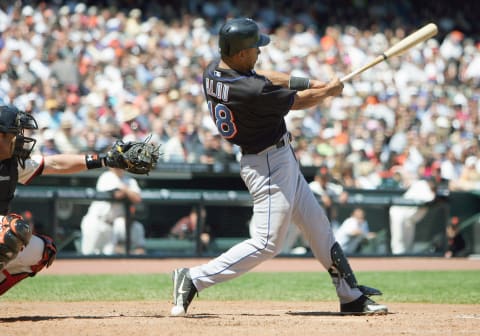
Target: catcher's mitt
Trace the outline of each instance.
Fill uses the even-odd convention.
[[[148,142],[150,138],[148,138],[143,142],[129,142],[125,143],[121,140],[117,140],[112,147],[106,154],[104,158],[105,165],[109,167],[125,169],[127,171],[134,174],[148,174],[155,166],[159,158],[159,146],[155,146],[154,144]]]
[[[9,262],[14,259],[23,248],[29,243],[32,236],[32,229],[28,223],[19,215],[15,214],[10,214],[5,216],[4,216],[0,223],[0,271]]]

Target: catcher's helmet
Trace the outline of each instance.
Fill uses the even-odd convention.
[[[17,118],[18,109],[14,107],[6,106],[0,106],[0,132],[5,133],[9,133],[18,134],[20,131],[19,124]]]
[[[25,161],[30,155],[36,143],[36,140],[30,137],[24,137],[24,129],[39,129],[35,119],[31,115],[19,110],[15,106],[5,105],[0,107],[0,133],[11,133],[16,135],[15,142],[15,146],[12,155],[17,158],[18,162],[23,169],[25,166]]]
[[[270,42],[270,38],[266,35],[259,32],[259,28],[256,22],[248,18],[231,19],[223,25],[219,32],[219,46],[221,55],[226,56],[231,56],[244,49],[255,48],[266,45]]]
[[[37,129],[38,126],[34,118],[30,115],[18,109],[14,106],[10,105],[4,105],[0,107],[0,132],[4,133],[23,134],[23,129]]]

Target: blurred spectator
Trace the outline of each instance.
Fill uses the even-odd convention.
[[[141,125],[137,119],[140,115],[140,111],[139,107],[131,103],[128,103],[123,105],[121,112],[122,112],[121,121],[121,132],[122,138],[124,142],[133,141],[144,138],[146,134],[146,132]]]
[[[75,134],[73,129],[74,125],[74,121],[67,115],[63,115],[61,122],[60,127],[55,133],[55,143],[58,149],[61,153],[70,154],[77,154],[81,152],[81,149],[85,147],[84,140],[79,137]]]
[[[99,152],[103,151],[114,143],[116,139],[121,138],[120,133],[120,125],[116,124],[114,120],[110,120],[110,122],[100,123],[100,132],[96,133],[97,138],[96,143],[96,147]]]
[[[382,189],[397,190],[404,189],[404,183],[401,172],[398,166],[394,166],[387,170],[381,173],[382,181],[380,187]]]
[[[46,100],[44,106],[44,110],[38,113],[36,117],[38,123],[44,125],[50,129],[55,130],[60,127],[62,113],[60,112],[58,103],[55,99],[51,98]]]
[[[48,129],[44,131],[43,136],[43,143],[40,147],[40,152],[44,155],[49,155],[60,154],[60,152],[57,147],[55,143],[55,132],[49,129]]]
[[[60,84],[65,86],[70,85],[79,85],[79,77],[78,68],[74,59],[72,52],[65,47],[57,51],[56,56],[50,66],[51,72],[54,78],[56,78]]]
[[[338,225],[336,208],[335,203],[342,204],[346,203],[348,200],[348,193],[339,182],[333,179],[328,166],[324,165],[317,170],[313,181],[309,185],[314,194],[320,197],[321,202],[329,219],[333,226]]]
[[[115,201],[93,201],[89,207],[87,213],[81,220],[82,242],[81,252],[86,255],[97,254],[111,255],[115,253],[119,252],[119,244],[125,243],[126,239],[126,206],[124,201],[128,201],[132,205],[138,204],[142,201],[140,188],[137,181],[131,176],[120,169],[116,168],[110,168],[100,175],[97,181],[96,190],[103,192],[110,191]],[[130,238],[131,248],[131,253],[140,254],[144,253],[145,235],[145,231],[142,223],[133,220],[131,224]],[[133,216],[132,208],[129,206],[127,211],[131,211],[130,216]]]
[[[450,222],[447,226],[446,229],[447,247],[446,251],[444,255],[447,258],[463,256],[465,251],[466,244],[464,239],[459,229],[459,221],[458,217],[452,217]]]
[[[467,191],[480,190],[480,163],[477,156],[471,155],[466,158],[459,177],[456,179],[451,181],[450,185],[450,189],[454,191]]]
[[[382,182],[380,173],[377,169],[381,168],[372,161],[363,161],[358,163],[356,167],[356,180],[355,187],[362,189],[376,189]]]
[[[346,254],[350,254],[359,252],[363,244],[376,237],[376,233],[370,231],[367,220],[365,218],[365,213],[363,209],[359,208],[355,208],[349,217],[344,220],[340,226],[335,232],[335,236],[337,241],[342,247]]]
[[[165,131],[163,119],[155,119],[153,120],[152,129],[152,135],[151,142],[155,144],[156,145],[162,145],[168,141],[168,136]],[[162,150],[163,152],[163,147]]]
[[[177,239],[196,240],[197,228],[200,221],[205,221],[206,215],[205,208],[201,208],[199,217],[199,211],[197,207],[192,207],[189,214],[179,219],[175,224],[169,231],[169,236]],[[200,241],[202,245],[202,249],[206,249],[210,242],[210,235],[206,229],[204,232],[200,232]]]
[[[188,153],[186,144],[186,140],[188,135],[187,129],[185,125],[181,125],[177,128],[173,128],[172,135],[164,145],[162,149],[163,154],[162,157],[165,162],[182,163],[188,163]]]
[[[204,134],[203,145],[203,151],[200,157],[200,162],[206,164],[223,163],[236,162],[236,157],[231,151],[227,151],[222,145],[223,142],[219,134],[213,134],[208,132]]]
[[[404,179],[407,184],[421,177],[421,171],[431,162],[440,163],[442,177],[451,181],[454,188],[465,189],[464,182],[457,183],[466,158],[476,153],[464,153],[471,144],[477,146],[480,138],[479,103],[480,63],[479,24],[475,16],[479,8],[477,2],[469,2],[461,9],[455,5],[434,6],[426,10],[421,3],[408,0],[397,6],[377,3],[374,10],[362,3],[353,5],[358,19],[352,19],[348,8],[329,0],[318,7],[305,0],[297,0],[294,13],[285,15],[278,11],[259,8],[256,18],[273,37],[271,45],[259,55],[258,66],[327,81],[334,75],[341,76],[361,66],[418,27],[413,21],[438,21],[439,34],[419,47],[412,48],[403,55],[382,63],[358,76],[354,81],[345,83],[344,94],[307,111],[293,111],[287,117],[288,126],[295,138],[293,144],[300,164],[318,167],[326,163],[332,170],[341,156],[356,167],[345,181],[345,186],[370,189],[382,186],[383,173],[396,165],[406,172]],[[165,161],[189,163],[213,160],[212,155],[202,156],[204,152],[201,130],[206,130],[205,139],[216,134],[201,95],[202,69],[218,52],[216,45],[218,25],[224,15],[252,16],[238,0],[194,6],[189,2],[179,2],[176,7],[163,3],[139,1],[135,3],[119,0],[94,5],[83,3],[73,4],[61,0],[37,4],[6,1],[0,9],[0,101],[13,103],[36,116],[38,122],[55,131],[59,129],[64,116],[72,117],[73,131],[61,131],[55,139],[60,153],[77,152],[92,146],[84,141],[88,128],[98,130],[97,148],[107,147],[112,142],[108,133],[121,131],[128,140],[143,140],[146,135],[153,133],[152,139],[168,145]],[[227,152],[226,158],[216,154],[214,159],[231,161],[239,149],[223,146],[214,152]],[[187,136],[182,151],[176,134],[178,125],[187,126]],[[126,105],[134,106],[136,111],[124,112]],[[299,56],[306,59],[305,65],[300,67]],[[277,5],[280,9],[288,1],[280,0]],[[325,15],[335,11],[334,17]]]
[[[407,200],[419,202],[419,205],[392,205],[389,210],[390,222],[391,244],[391,249],[393,254],[397,254],[412,253],[415,235],[415,231],[417,223],[424,218],[428,211],[428,204],[435,200],[437,188],[437,184],[435,180],[431,179],[421,179],[413,182],[402,196]]]
[[[454,150],[450,148],[446,152],[444,157],[440,164],[440,170],[442,178],[448,181],[453,181],[458,179],[461,173],[463,165],[456,157]]]

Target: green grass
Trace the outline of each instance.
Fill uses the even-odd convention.
[[[165,274],[133,275],[40,275],[33,278],[28,278],[1,297],[0,301],[55,301],[59,302],[76,301],[106,301],[171,300],[171,277]],[[412,302],[433,303],[478,304],[480,300],[480,271],[416,271],[376,272],[356,272],[359,283],[378,288],[384,292],[381,302]],[[200,293],[200,300],[251,300],[262,301],[266,300],[285,301],[336,301],[336,295],[328,273],[249,273],[232,281],[219,284]]]

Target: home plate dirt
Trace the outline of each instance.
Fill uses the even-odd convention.
[[[479,335],[480,325],[480,304],[467,305],[402,303],[388,303],[390,314],[382,316],[343,316],[337,313],[339,305],[335,302],[309,302],[203,301],[201,297],[195,299],[186,318],[169,317],[170,302],[45,302],[0,302],[2,309],[0,316],[0,335],[113,335],[117,336],[148,335],[289,335],[405,335]],[[142,273],[167,273],[179,266],[191,266],[208,260],[180,259],[117,259],[113,260],[58,260],[43,274]],[[388,258],[382,259],[364,258],[350,258],[354,270],[382,270],[391,269],[400,270],[480,269],[480,261],[467,259],[452,260],[437,258]],[[258,267],[254,271],[321,271],[319,264],[310,259],[277,258]]]

